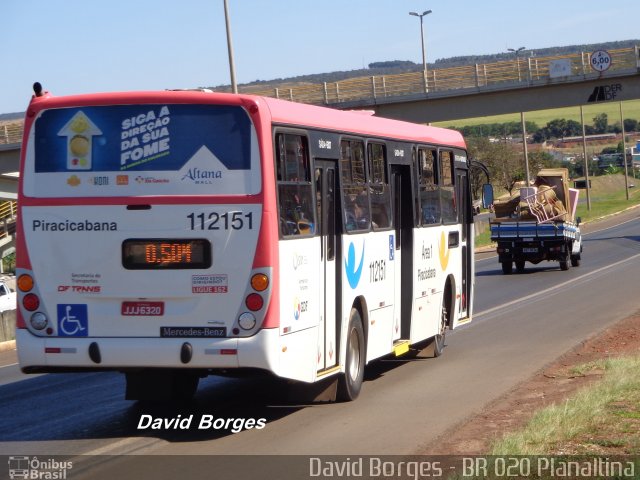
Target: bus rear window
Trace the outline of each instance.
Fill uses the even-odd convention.
[[[216,105],[164,104],[93,106],[46,110],[40,114],[31,133],[25,158],[24,183],[26,195],[37,197],[122,196],[166,194],[183,195],[203,194],[242,195],[260,193],[260,182],[258,150],[255,130],[247,113],[241,107]]]

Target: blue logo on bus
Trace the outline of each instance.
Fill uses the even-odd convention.
[[[84,337],[88,336],[88,309],[86,304],[57,304],[58,326],[58,335],[68,337]]]
[[[355,289],[359,283],[361,276],[363,268],[364,258],[364,242],[363,244],[361,256],[358,266],[356,268],[356,255],[354,243],[350,243],[348,250],[347,257],[345,260],[345,269],[348,282],[351,288]]]

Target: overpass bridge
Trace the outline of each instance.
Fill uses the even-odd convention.
[[[583,52],[578,54],[542,57],[516,57],[512,60],[392,75],[352,78],[337,82],[265,89],[251,86],[240,86],[240,92],[344,109],[373,109],[379,116],[421,123],[521,112],[524,127],[524,112],[545,109],[584,105],[597,102],[640,99],[640,45],[632,48],[610,50],[610,67],[601,73],[591,69],[591,53]],[[23,129],[22,121],[0,123],[0,200],[8,201],[0,205],[0,242],[0,257],[12,251],[13,245],[10,228],[15,216],[18,165]]]
[[[515,58],[511,61],[504,61],[394,75],[353,78],[337,82],[295,86],[288,88],[262,89],[254,87],[240,87],[241,92],[345,109],[373,109],[379,116],[423,123],[572,106],[586,105],[595,102],[640,99],[640,45],[632,48],[610,50],[610,68],[600,73],[591,68],[591,53],[585,52],[569,55],[543,57]]]
[[[629,48],[610,50],[610,68],[600,73],[591,68],[592,53],[586,52],[567,55],[539,57],[517,57],[512,60],[391,75],[352,78],[336,82],[264,89],[259,86],[239,86],[239,92],[343,109],[373,109],[379,116],[423,123],[582,105],[598,102],[640,99],[640,45]],[[0,127],[0,172],[8,171],[3,166],[4,149],[11,150],[16,167],[22,132],[22,121]]]

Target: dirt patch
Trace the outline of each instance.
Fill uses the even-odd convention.
[[[490,404],[481,412],[445,433],[429,445],[420,453],[429,455],[442,454],[456,455],[471,454],[485,454],[489,452],[492,442],[509,432],[516,430],[525,425],[536,411],[551,404],[563,402],[579,389],[599,380],[602,376],[602,371],[590,370],[586,373],[576,373],[575,367],[600,359],[640,353],[640,312],[635,315],[613,325],[600,334],[585,341],[494,402]]]

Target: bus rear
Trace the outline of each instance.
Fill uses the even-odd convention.
[[[106,369],[126,371],[128,396],[136,399],[155,382],[185,392],[198,383],[196,379],[212,369],[251,367],[274,371],[269,345],[277,340],[277,328],[268,328],[274,269],[272,245],[277,245],[277,236],[262,219],[274,207],[264,194],[259,133],[260,115],[257,105],[244,97],[196,92],[162,92],[143,94],[108,94],[67,97],[35,97],[27,111],[20,172],[17,281],[19,294],[16,338],[20,364],[24,372],[45,372]]]

